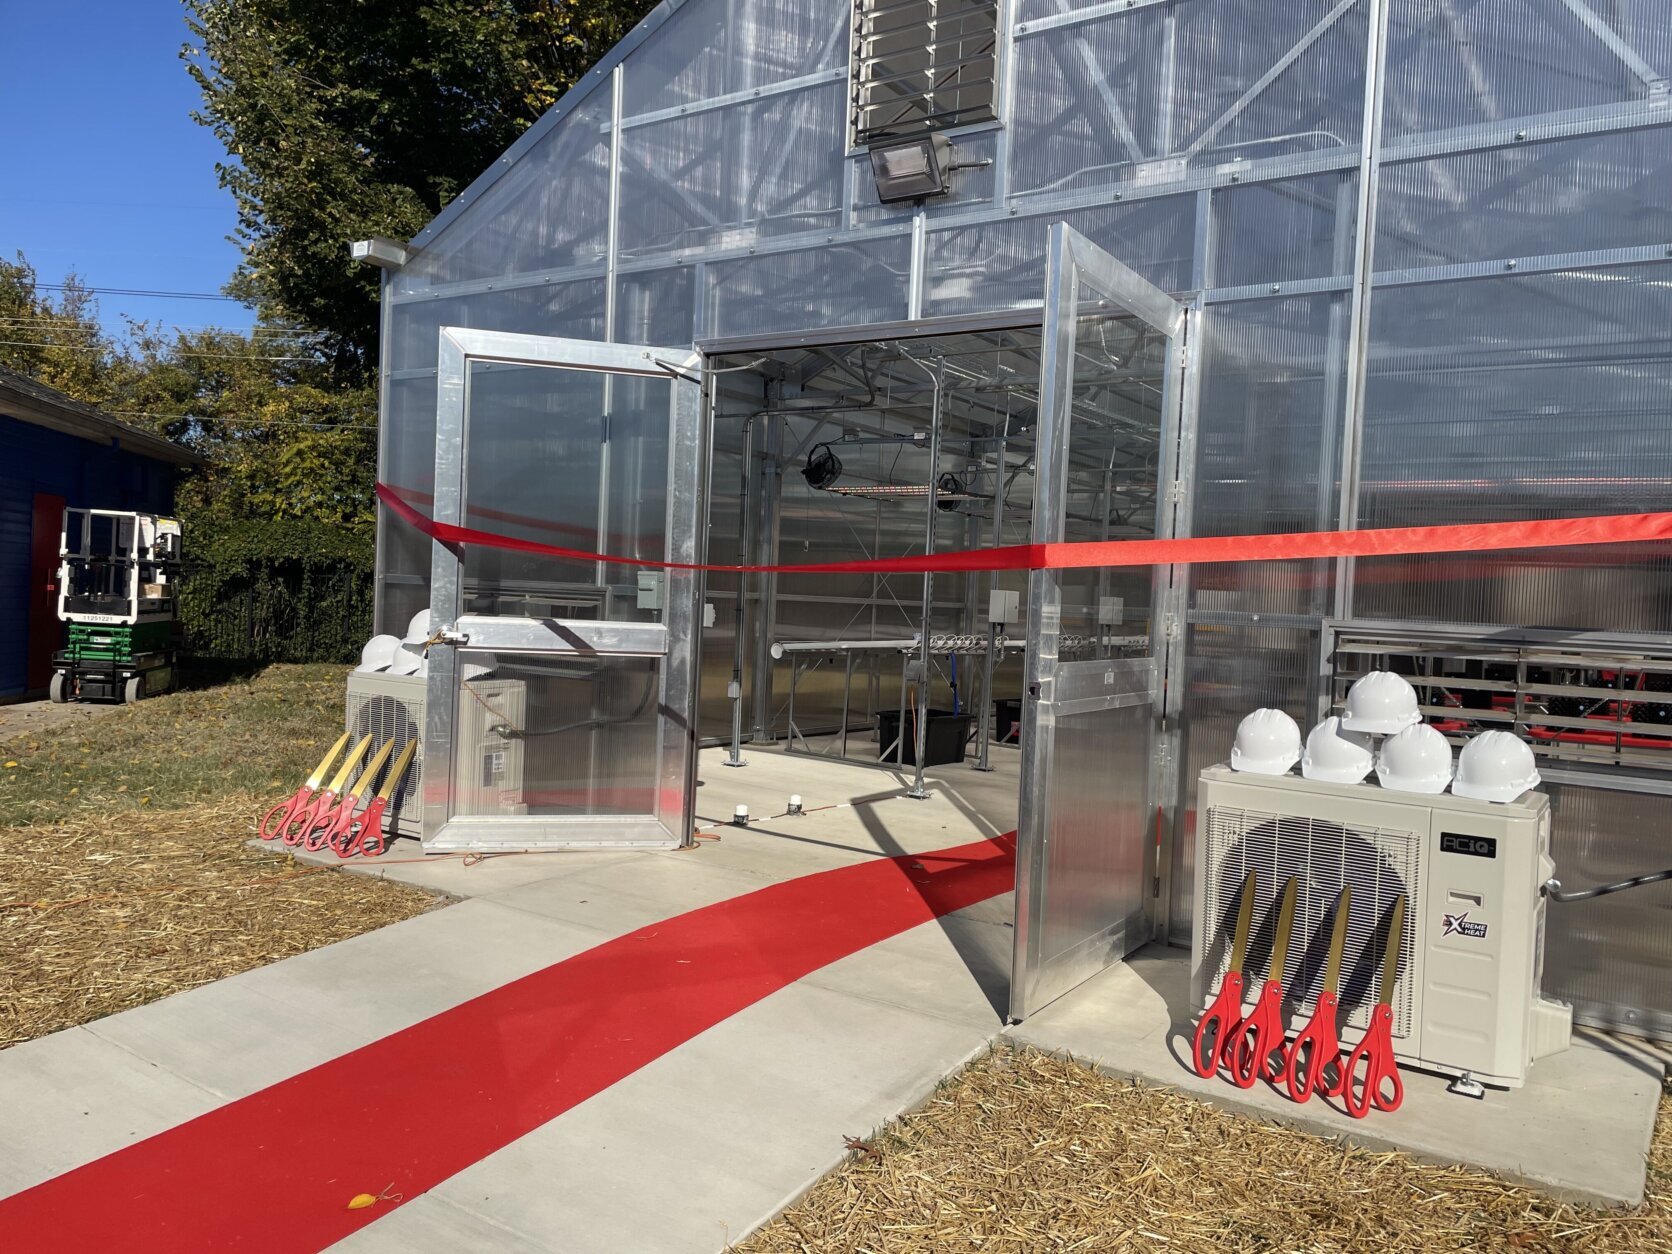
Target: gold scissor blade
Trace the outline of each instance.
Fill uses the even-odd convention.
[[[356,796],[363,796],[375,779],[378,772],[388,759],[394,747],[394,740],[387,742],[372,758],[368,765],[358,778],[350,791]]]
[[[1251,923],[1253,903],[1257,890],[1257,873],[1251,870],[1247,874],[1242,887],[1234,933],[1229,972],[1240,975],[1246,955]]]
[[[396,759],[377,795],[385,801],[391,799],[402,776],[413,758],[418,742],[414,740],[408,742]]]
[[[340,794],[357,765],[370,747],[372,736],[368,735],[359,741],[353,750],[344,761],[338,772],[329,785],[329,791]]]
[[[313,772],[307,777],[306,786],[311,790],[317,790],[324,778],[325,774],[331,763],[347,744],[350,738],[350,733],[345,731],[322,758]]]
[[[1404,919],[1406,908],[1406,897],[1402,893],[1396,900],[1390,918],[1380,986],[1380,1003],[1391,1006],[1392,998],[1402,947]]]
[[[1351,894],[1350,886],[1344,885],[1338,895],[1330,942],[1326,960],[1323,989],[1332,996],[1337,993],[1340,969],[1343,956],[1350,911]]]
[[[1267,979],[1282,982],[1284,978],[1288,946],[1292,929],[1296,895],[1296,877],[1290,876],[1283,888]]]

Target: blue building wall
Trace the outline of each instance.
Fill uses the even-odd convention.
[[[0,412],[0,702],[24,695],[30,596],[38,593],[29,587],[33,499],[36,493],[57,494],[70,506],[168,513],[172,510],[176,468],[168,463],[21,421]]]

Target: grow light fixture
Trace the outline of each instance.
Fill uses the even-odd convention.
[[[932,134],[902,143],[873,146],[869,152],[879,201],[883,204],[918,200],[946,194],[949,189],[951,143],[944,135]]]

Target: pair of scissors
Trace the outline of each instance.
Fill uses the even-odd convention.
[[[337,850],[339,843],[351,836],[354,813],[363,796],[368,795],[379,772],[387,762],[395,743],[391,739],[373,756],[369,764],[352,786],[344,793],[335,808],[303,838],[303,848],[316,852],[328,847]]]
[[[1260,1077],[1275,1080],[1281,1075],[1284,1064],[1283,1053],[1286,1035],[1282,1019],[1282,995],[1287,951],[1292,931],[1297,884],[1295,876],[1287,878],[1281,895],[1268,974],[1253,1009],[1232,1031],[1224,1049],[1231,1079],[1240,1088],[1251,1088]]]
[[[1393,1019],[1391,1001],[1402,949],[1406,898],[1402,893],[1396,900],[1390,917],[1383,959],[1378,1002],[1373,1009],[1368,1029],[1346,1059],[1342,1074],[1342,1093],[1347,1112],[1355,1118],[1363,1118],[1372,1107],[1385,1112],[1397,1111],[1402,1101],[1403,1087],[1394,1057],[1391,1027]],[[1362,1063],[1365,1070],[1362,1085],[1355,1085],[1356,1075]]]
[[[1196,1073],[1203,1078],[1212,1077],[1218,1070],[1222,1059],[1228,1057],[1227,1043],[1241,1020],[1244,986],[1242,970],[1247,948],[1254,899],[1257,889],[1257,874],[1252,870],[1247,873],[1242,886],[1234,929],[1230,961],[1215,999],[1203,1013],[1194,1034],[1192,1062]]]
[[[1305,1103],[1315,1089],[1326,1097],[1340,1096],[1342,1089],[1341,1045],[1337,1022],[1338,1002],[1337,991],[1350,911],[1351,887],[1344,885],[1338,895],[1324,973],[1323,988],[1317,1000],[1312,1018],[1297,1034],[1290,1048],[1283,1074],[1283,1079],[1291,1099]]]
[[[383,852],[386,842],[383,824],[385,812],[414,756],[419,742],[413,740],[408,742],[389,771],[381,788],[369,804],[343,845],[337,848],[340,857],[347,858],[357,854],[374,858]]]
[[[354,770],[370,747],[372,736],[366,735],[344,760],[338,772],[326,787],[317,793],[312,800],[283,825],[281,832],[284,843],[291,846],[302,844],[317,825],[328,821],[335,802],[349,780]]]
[[[331,747],[305,781],[289,799],[274,806],[263,816],[259,828],[260,838],[264,840],[274,839],[281,835],[289,821],[304,809],[325,778],[325,774],[331,763],[347,744],[351,734],[345,731]]]

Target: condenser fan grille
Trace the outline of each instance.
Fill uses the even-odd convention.
[[[1245,976],[1252,986],[1265,977],[1274,938],[1277,899],[1288,876],[1297,878],[1295,922],[1283,975],[1286,996],[1301,1017],[1310,1013],[1321,990],[1333,907],[1342,884],[1351,885],[1352,904],[1338,992],[1345,1025],[1365,1028],[1378,991],[1378,968],[1392,905],[1401,892],[1408,896],[1400,970],[1393,998],[1394,1036],[1409,1037],[1414,1023],[1409,975],[1422,903],[1417,895],[1422,881],[1422,842],[1414,833],[1215,805],[1207,812],[1205,923],[1212,928],[1206,962],[1215,973],[1211,988],[1216,989],[1229,961],[1230,940],[1241,886],[1249,870],[1257,872],[1258,888]]]
[[[366,735],[374,737],[368,756],[392,740],[395,746],[390,755],[391,764],[411,741],[419,741],[419,747],[388,808],[399,818],[404,831],[416,832],[417,828],[423,752],[422,743],[424,708],[422,680],[412,686],[416,695],[409,697],[356,690],[351,683],[347,703],[347,728],[356,740]]]

